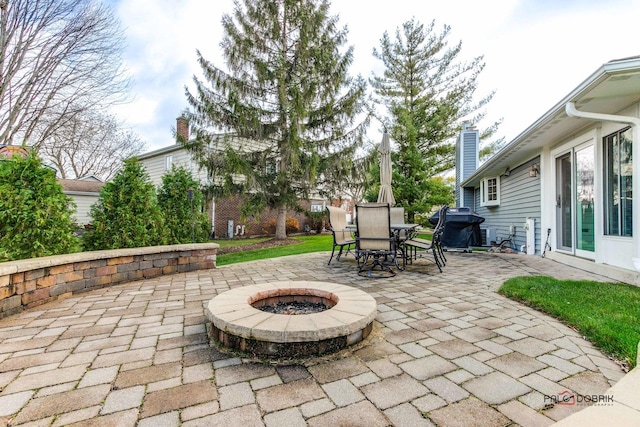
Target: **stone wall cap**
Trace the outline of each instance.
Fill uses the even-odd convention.
[[[73,263],[112,258],[160,253],[175,252],[195,250],[201,250],[218,249],[220,244],[214,243],[192,243],[188,244],[184,244],[144,247],[116,249],[96,251],[90,251],[19,260],[0,263],[0,276],[12,274],[44,268]]]

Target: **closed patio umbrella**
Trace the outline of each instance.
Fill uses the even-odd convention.
[[[380,156],[380,188],[378,198],[378,203],[388,203],[392,206],[396,204],[391,187],[392,179],[392,172],[390,152],[390,140],[387,132],[385,131],[379,148]]]

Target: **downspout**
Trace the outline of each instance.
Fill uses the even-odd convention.
[[[574,102],[568,102],[565,107],[565,111],[569,117],[582,118],[603,121],[607,121],[628,124],[632,126],[633,151],[632,151],[634,175],[633,173],[632,183],[634,194],[632,205],[632,209],[634,213],[634,217],[638,218],[640,211],[640,118],[635,117],[587,112],[577,110]],[[635,256],[631,258],[636,271],[640,271],[640,221],[633,220],[633,236],[635,243]]]

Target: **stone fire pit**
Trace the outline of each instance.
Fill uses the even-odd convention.
[[[369,335],[377,310],[375,299],[361,290],[344,285],[326,282],[300,281],[282,281],[235,288],[214,297],[207,306],[206,315],[212,323],[211,338],[229,348],[240,350],[259,356],[280,357],[286,358],[311,356],[334,352],[361,341]],[[331,308],[317,313],[293,315],[269,313],[256,308],[262,305],[293,301],[305,303],[322,303]]]

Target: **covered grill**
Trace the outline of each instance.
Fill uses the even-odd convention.
[[[460,249],[471,252],[473,246],[481,246],[481,237],[480,224],[486,220],[467,207],[448,208],[446,215],[446,219],[444,231],[441,240],[442,246],[448,249]],[[429,218],[429,222],[434,225],[437,224],[439,217],[439,212],[436,212],[433,216]]]

